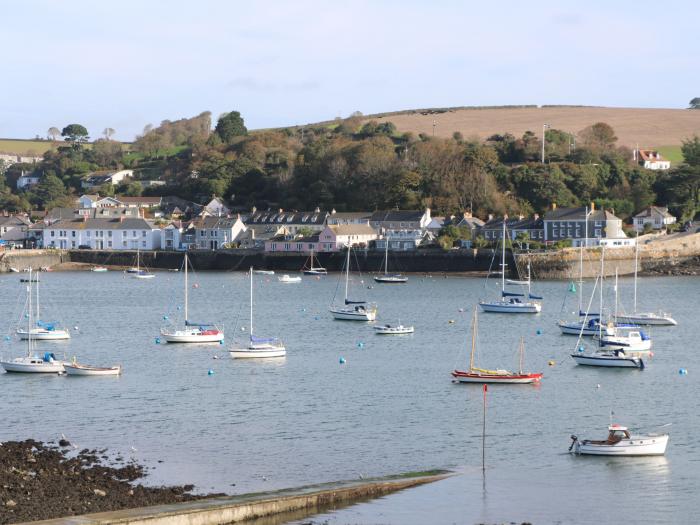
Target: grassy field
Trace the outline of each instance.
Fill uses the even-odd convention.
[[[466,138],[477,137],[482,140],[494,134],[511,133],[519,138],[527,129],[541,135],[544,122],[555,128],[576,134],[584,128],[597,122],[605,122],[612,126],[618,138],[618,144],[634,148],[637,144],[641,148],[673,148],[680,145],[682,140],[700,133],[700,110],[676,109],[617,108],[568,106],[553,106],[527,107],[479,108],[444,108],[406,111],[366,116],[364,120],[392,121],[402,133],[407,131],[432,135],[434,122],[436,136],[449,137],[457,130]],[[672,161],[679,158],[680,150],[668,149]]]
[[[54,144],[50,141],[25,140],[19,139],[0,139],[0,153],[28,156],[42,156],[47,151],[53,148]]]
[[[660,146],[657,148],[659,152],[665,158],[669,160],[674,164],[680,163],[684,161],[683,153],[682,152],[680,146],[670,146]]]

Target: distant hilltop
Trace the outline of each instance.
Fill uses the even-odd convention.
[[[399,132],[411,132],[415,134],[435,135],[441,137],[450,137],[458,131],[467,139],[477,137],[482,140],[494,134],[510,133],[518,137],[528,130],[541,135],[543,124],[574,134],[597,122],[604,122],[612,126],[618,138],[618,144],[633,148],[637,145],[644,147],[676,146],[694,134],[700,135],[700,109],[611,108],[586,106],[522,105],[512,106],[433,108],[407,110],[363,116],[364,121],[375,120],[379,122],[391,121]]]

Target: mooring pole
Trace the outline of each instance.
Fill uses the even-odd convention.
[[[488,389],[486,383],[483,386],[483,416],[482,439],[482,471],[485,475],[485,446],[486,424],[487,399],[486,394]]]

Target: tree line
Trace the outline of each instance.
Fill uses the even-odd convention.
[[[135,170],[136,180],[125,186],[99,188],[101,194],[170,194],[200,202],[216,194],[238,207],[305,209],[321,208],[341,211],[430,207],[435,215],[446,215],[471,210],[475,215],[544,213],[554,203],[560,206],[584,205],[594,201],[625,219],[651,204],[667,205],[673,213],[684,219],[694,217],[700,206],[700,138],[690,137],[682,145],[685,162],[666,172],[646,170],[633,160],[632,150],[618,146],[614,130],[606,123],[597,123],[575,133],[549,128],[545,135],[545,163],[541,163],[542,140],[529,130],[519,138],[507,133],[492,136],[483,141],[465,139],[459,132],[447,139],[399,132],[391,122],[366,121],[359,114],[330,124],[268,130],[249,133],[239,112],[233,111],[220,116],[213,129],[209,111],[188,119],[162,122],[158,127],[148,126],[129,148],[111,139],[114,131],[88,145],[88,131],[78,124],[66,126],[61,133],[67,143],[45,154],[42,162],[35,166],[14,165],[0,181],[0,207],[14,212],[69,204],[81,192],[80,183],[87,173],[99,170],[129,168]],[[21,172],[30,170],[42,175],[40,184],[25,191],[14,190],[14,182]],[[163,179],[168,185],[144,190],[137,180]]]

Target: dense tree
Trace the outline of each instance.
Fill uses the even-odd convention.
[[[700,109],[700,97],[694,97],[689,103],[689,108],[692,109]]]
[[[229,144],[236,138],[247,134],[247,128],[245,127],[243,119],[238,111],[233,111],[228,113],[223,114],[218,120],[215,128],[215,132],[223,143]]]
[[[617,138],[612,127],[605,123],[599,122],[585,128],[579,132],[579,136],[583,145],[591,150],[599,152],[614,148]]]
[[[68,126],[64,127],[61,133],[65,140],[69,142],[77,143],[78,144],[87,142],[89,138],[89,134],[86,128],[79,124],[69,124]]]
[[[30,200],[37,205],[46,209],[54,207],[55,203],[65,197],[67,193],[66,188],[62,181],[56,176],[52,174],[45,174],[40,181],[30,192]]]
[[[110,127],[108,127],[103,130],[103,134],[106,140],[111,140],[111,137],[116,133],[114,129]]]
[[[51,126],[47,131],[47,135],[51,140],[55,142],[60,135],[61,134],[60,130],[56,127]]]
[[[700,166],[700,139],[696,134],[691,138],[683,141],[681,149],[686,163],[691,166]]]

